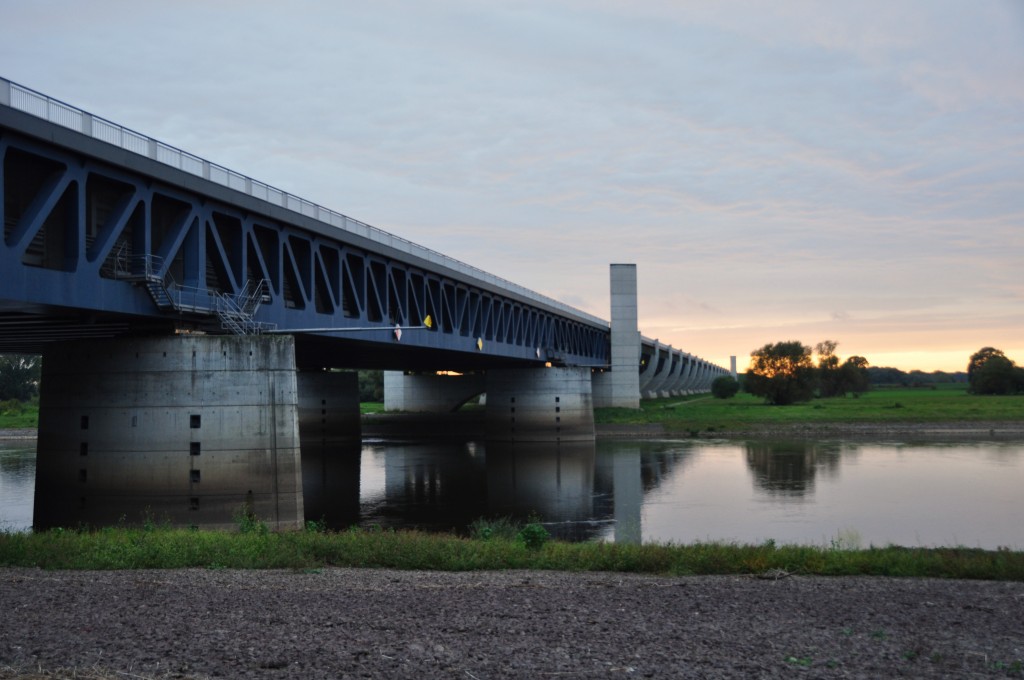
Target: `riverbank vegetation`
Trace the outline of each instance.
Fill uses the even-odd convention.
[[[313,526],[305,531],[273,533],[260,529],[258,523],[238,532],[218,532],[165,528],[107,528],[92,532],[56,530],[39,533],[0,533],[0,566],[52,569],[97,569],[205,568],[314,570],[329,567],[383,568],[454,571],[522,569],[577,571],[607,571],[672,575],[745,574],[765,578],[783,578],[793,575],[859,575],[980,579],[1024,581],[1024,553],[1005,549],[990,551],[967,548],[886,548],[848,549],[838,542],[828,546],[777,546],[772,542],[754,546],[717,543],[620,545],[612,543],[574,543],[499,536],[468,538],[414,531],[352,530],[334,533],[322,531]]]
[[[741,391],[728,399],[715,399],[706,394],[641,401],[641,410],[621,409],[595,409],[595,421],[600,424],[663,424],[667,432],[722,432],[763,427],[852,423],[891,422],[911,423],[1024,421],[1024,404],[1020,396],[982,395],[970,394],[967,383],[946,383],[920,388],[877,388],[860,395],[822,399],[780,408],[765,405],[762,399]],[[34,399],[27,402],[0,402],[0,429],[37,427],[38,401]],[[363,415],[384,413],[382,402],[363,402],[361,408]]]
[[[11,399],[0,401],[0,429],[29,429],[37,427],[38,417],[38,396],[25,401]]]
[[[913,424],[979,422],[1019,422],[1024,420],[1024,403],[1019,396],[979,395],[969,393],[966,383],[936,385],[929,389],[914,388],[876,389],[862,394],[814,400],[790,405],[782,408],[765,404],[762,398],[742,392],[729,399],[718,399],[703,395],[641,401],[641,409],[595,409],[595,419],[598,424],[664,425],[665,431],[688,434],[799,427],[821,428],[829,425],[885,423]]]

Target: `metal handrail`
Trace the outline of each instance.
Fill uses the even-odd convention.
[[[351,233],[484,281],[603,327],[609,327],[609,322],[559,301],[487,272],[441,253],[263,183],[120,125],[0,77],[0,104],[22,111],[189,173]]]

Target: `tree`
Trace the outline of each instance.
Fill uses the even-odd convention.
[[[13,399],[23,401],[29,400],[38,393],[41,362],[39,356],[9,354],[0,356],[0,402]]]
[[[843,375],[840,369],[839,359],[835,353],[838,343],[830,340],[825,340],[815,345],[815,351],[818,355],[818,371],[819,393],[820,397],[828,397],[841,396],[845,394],[843,383]]]
[[[714,397],[722,399],[727,399],[733,397],[739,390],[739,382],[730,375],[724,375],[716,378],[711,385],[711,392]]]
[[[384,399],[383,376],[383,372],[379,370],[358,370],[358,385],[360,402],[382,402]]]
[[[868,363],[867,359],[861,356],[854,355],[850,357],[844,362],[840,368],[844,393],[851,392],[856,395],[867,391],[870,387],[870,382],[868,370]]]
[[[1024,371],[1016,366],[1013,361],[1006,357],[1002,351],[991,347],[984,347],[971,356],[968,365],[968,381],[970,385],[969,390],[975,394],[1012,394],[1017,392],[1024,391]]]
[[[751,353],[751,364],[746,375],[746,386],[748,392],[756,396],[763,396],[768,404],[785,405],[808,400],[812,397],[815,385],[815,369],[811,360],[812,353],[811,348],[797,341],[786,341],[766,345]]]

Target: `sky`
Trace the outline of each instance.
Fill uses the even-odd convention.
[[[839,342],[837,353],[907,370],[964,370],[971,352],[992,345],[1024,365],[1024,3],[1019,0],[709,1],[669,0],[342,0],[240,1],[0,0],[0,76],[599,316],[609,318],[609,263],[636,263],[640,332],[725,367],[734,354],[742,371],[757,347],[784,340]]]

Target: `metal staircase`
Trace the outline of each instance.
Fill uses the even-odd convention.
[[[250,279],[238,294],[216,293],[214,299],[215,303],[214,310],[221,323],[221,328],[237,335],[249,335],[275,329],[277,325],[253,320],[255,313],[263,302],[269,302],[270,296],[269,284],[265,279],[255,283]]]
[[[161,274],[163,259],[155,255],[132,256],[127,249],[127,244],[123,244],[114,255],[114,278],[142,285],[159,310],[218,317],[221,329],[236,335],[250,335],[276,329],[276,324],[257,321],[253,318],[262,303],[270,301],[270,287],[266,279],[256,282],[249,280],[238,294],[226,293],[177,284],[168,273]]]

